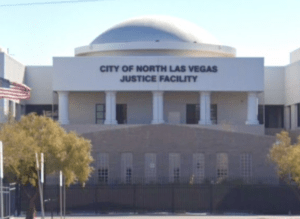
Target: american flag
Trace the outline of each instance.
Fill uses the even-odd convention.
[[[19,102],[20,99],[26,99],[26,100],[30,99],[30,90],[31,90],[28,86],[14,82],[10,82],[9,80],[2,78],[0,78],[0,99],[3,98],[13,100]]]

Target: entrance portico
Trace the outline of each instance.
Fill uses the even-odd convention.
[[[160,124],[164,123],[177,124],[196,124],[207,127],[215,127],[225,123],[227,124],[243,126],[248,125],[254,126],[259,124],[257,119],[258,107],[257,94],[263,91],[263,58],[211,58],[169,57],[161,56],[144,58],[140,56],[134,57],[117,57],[88,57],[54,58],[53,90],[58,92],[59,100],[59,120],[61,124],[103,124],[108,125],[125,124]],[[124,76],[132,78],[124,81]],[[152,80],[141,80],[145,77]],[[188,80],[189,76],[193,77],[193,80]],[[114,66],[114,68],[105,68],[108,66]],[[175,78],[182,78],[179,80],[172,80]],[[153,68],[158,65],[161,68]]]
[[[201,126],[210,127],[214,127],[226,125],[239,126],[258,125],[257,116],[257,94],[252,92],[202,92],[171,91],[135,92],[112,91],[92,92],[58,92],[59,100],[59,122],[62,124],[100,124],[110,125],[123,124],[160,124],[164,123],[175,124],[194,124],[198,123]]]

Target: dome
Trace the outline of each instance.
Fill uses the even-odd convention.
[[[96,44],[118,43],[135,42],[177,42],[196,43],[209,44],[220,45],[220,42],[216,38],[206,31],[198,26],[194,24],[184,20],[167,16],[159,16],[147,16],[135,18],[126,21],[116,25],[99,35],[96,39],[91,42],[91,45]]]
[[[147,16],[131,19],[123,22],[112,27],[95,38],[89,45],[75,48],[75,56],[160,56],[169,56],[192,57],[235,57],[236,51],[234,48],[222,45],[217,39],[205,30],[194,24],[184,20],[167,16]]]

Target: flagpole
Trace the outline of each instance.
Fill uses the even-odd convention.
[[[0,181],[1,197],[1,219],[4,219],[4,208],[3,204],[4,206],[3,199],[3,145],[1,140],[0,143]]]

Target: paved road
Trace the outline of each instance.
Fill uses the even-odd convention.
[[[137,215],[119,215],[117,216],[113,215],[109,216],[105,215],[101,216],[66,216],[66,219],[73,219],[71,218],[78,219],[125,219],[129,218],[136,219],[300,219],[300,215],[298,216],[291,216],[287,215],[277,216],[262,215],[250,216],[241,216],[237,215],[231,216],[225,216],[219,215],[221,216],[209,215],[194,215],[190,214],[192,215],[154,215],[156,216],[148,215],[143,216]],[[26,217],[15,217],[15,219],[23,219]],[[60,219],[60,217],[54,216],[53,219]],[[51,219],[51,217],[45,217],[45,219]],[[42,219],[39,217],[35,218],[38,219]]]

